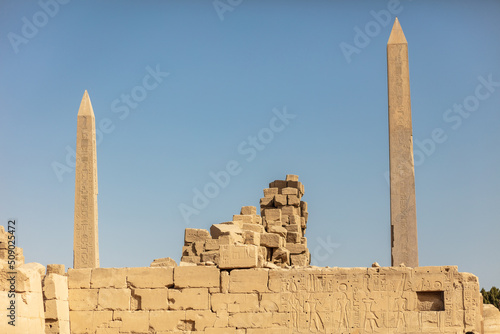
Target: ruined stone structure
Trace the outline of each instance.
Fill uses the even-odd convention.
[[[94,268],[99,267],[97,207],[97,195],[98,191],[97,174],[96,141],[95,116],[88,93],[85,91],[80,107],[77,118],[76,166],[75,171],[75,200],[74,223],[74,243],[73,264],[74,268]]]
[[[307,241],[305,234],[308,214],[306,202],[301,201],[305,188],[296,175],[287,175],[286,180],[277,180],[269,184],[269,188],[264,189],[264,196],[260,201],[260,216],[255,207],[251,206],[242,207],[239,215],[234,215],[232,221],[212,225],[210,231],[199,229],[186,229],[181,262],[210,265],[216,265],[223,269],[273,267],[287,267],[291,265],[297,265],[304,266],[310,264],[310,254],[307,248]]]
[[[302,200],[304,187],[296,175],[287,175],[285,180],[272,181],[260,201],[260,213],[256,207],[244,206],[231,222],[211,225],[210,230],[186,228],[179,266],[170,258],[155,259],[150,267],[130,268],[99,268],[97,233],[97,179],[94,114],[86,91],[78,113],[76,186],[75,195],[74,266],[66,272],[63,265],[24,264],[23,252],[9,243],[12,236],[0,227],[0,334],[148,334],[187,333],[221,334],[356,333],[431,333],[462,334],[497,333],[500,312],[487,307],[483,323],[483,306],[477,277],[468,273],[460,273],[456,266],[418,267],[407,50],[406,41],[397,20],[388,43],[389,105],[391,184],[392,267],[350,268],[322,268],[311,266],[305,233],[309,215],[306,202]],[[3,305],[11,305],[14,300],[16,327],[7,324],[13,312]],[[18,263],[14,269],[8,262],[13,259]],[[10,284],[12,275],[16,276],[14,284]]]
[[[390,187],[391,229],[391,262],[394,267],[403,263],[409,267],[418,267],[418,251],[415,194],[415,186],[412,130],[409,73],[408,56],[408,45],[398,19],[396,18],[387,46],[388,99],[389,115]]]

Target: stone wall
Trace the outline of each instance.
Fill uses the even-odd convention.
[[[265,333],[463,333],[467,331],[480,334],[481,323],[479,283],[474,275],[458,272],[456,267],[382,268],[326,268],[270,269],[264,268],[223,270],[210,266],[186,266],[182,267],[110,268],[69,270],[69,302],[72,333],[120,334],[139,333],[244,333],[248,334]]]

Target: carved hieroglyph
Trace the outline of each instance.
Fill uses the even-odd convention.
[[[408,48],[406,39],[397,18],[396,18],[387,46],[388,90],[389,122],[390,177],[391,232],[391,245],[392,265],[396,266],[403,263],[407,266],[418,267],[418,252],[414,168],[411,111],[408,54]]]
[[[98,192],[97,175],[96,148],[96,141],[95,118],[90,99],[86,90],[85,92],[78,112],[77,123],[76,165],[75,174],[75,201],[74,224],[74,253],[73,266],[75,269],[82,268],[95,268],[99,267],[98,241],[98,227],[97,196]]]
[[[327,268],[269,271],[269,290],[280,293],[280,298],[267,299],[266,309],[277,311],[283,314],[281,326],[288,328],[288,333],[456,333],[466,331],[478,332],[480,328],[480,307],[481,299],[477,278],[471,274],[459,273],[456,267],[422,267],[413,269],[408,267],[362,268]]]

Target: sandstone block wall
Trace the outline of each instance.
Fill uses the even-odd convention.
[[[317,268],[273,269],[261,268],[222,270],[212,266],[184,266],[174,267],[69,269],[68,275],[71,334],[90,333],[94,334],[169,333],[238,333],[245,334],[268,333],[464,333],[464,329],[474,333],[481,333],[481,298],[477,279],[474,275],[458,272],[456,267],[384,268]]]

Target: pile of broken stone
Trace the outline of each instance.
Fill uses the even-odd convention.
[[[286,268],[294,266],[308,266],[310,262],[310,256],[305,235],[308,216],[307,203],[301,200],[304,194],[304,187],[296,175],[287,175],[285,180],[277,180],[269,184],[269,188],[264,189],[264,197],[260,199],[260,215],[255,206],[246,206],[242,207],[239,215],[234,215],[232,221],[211,225],[210,230],[187,228],[185,232],[185,236],[180,265],[209,265],[216,266],[222,269],[247,268]]]

